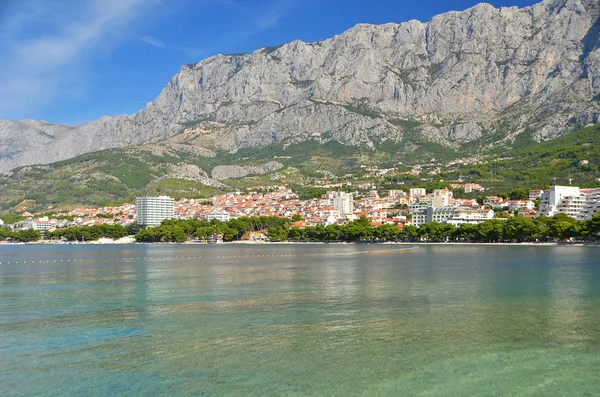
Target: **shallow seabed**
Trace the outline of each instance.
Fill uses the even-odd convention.
[[[0,246],[0,396],[212,395],[309,395],[482,396],[597,396],[600,390],[600,247],[387,246],[383,245],[199,245],[50,246]]]

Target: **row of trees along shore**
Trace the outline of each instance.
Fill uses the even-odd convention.
[[[600,213],[588,221],[578,221],[564,214],[559,214],[553,217],[539,217],[534,219],[518,216],[505,219],[493,219],[477,224],[463,224],[458,227],[434,222],[417,227],[409,225],[403,228],[388,224],[373,226],[365,216],[344,225],[310,226],[304,228],[292,227],[291,219],[265,216],[233,219],[227,222],[188,220],[166,220],[158,227],[140,230],[135,236],[137,242],[184,242],[190,240],[208,241],[215,236],[221,236],[224,242],[243,240],[251,231],[265,231],[271,242],[290,241],[306,241],[329,242],[341,241],[352,242],[421,241],[438,242],[443,241],[466,242],[536,242],[563,241],[567,239],[574,241],[600,241]]]
[[[410,225],[403,228],[388,224],[373,226],[365,216],[344,225],[310,226],[304,228],[292,227],[292,219],[269,216],[238,218],[226,222],[198,220],[164,220],[160,226],[141,230],[135,225],[127,227],[119,225],[98,225],[87,227],[74,227],[52,231],[46,231],[43,235],[44,240],[92,241],[104,238],[116,239],[129,235],[135,235],[136,242],[168,242],[209,241],[218,236],[227,242],[244,240],[250,232],[264,232],[272,242],[288,241],[297,242],[313,241],[318,242],[376,242],[397,241],[414,242],[418,241],[439,242],[445,241],[456,242],[545,242],[566,240],[600,242],[600,213],[587,221],[578,221],[564,214],[558,214],[553,217],[539,217],[534,219],[518,216],[505,219],[493,219],[477,224],[463,224],[458,227],[434,222],[417,227]],[[39,231],[31,230],[12,231],[6,228],[0,228],[0,239],[24,242],[37,241],[43,237]]]
[[[44,231],[42,235],[39,230],[28,229],[13,231],[7,228],[0,228],[0,240],[10,240],[20,242],[28,242],[37,241],[43,238],[45,240],[56,240],[77,241],[81,242],[88,241],[95,241],[101,238],[119,239],[128,235],[132,235],[139,231],[137,225],[126,226],[118,225],[103,224],[101,225],[74,227],[49,231]]]

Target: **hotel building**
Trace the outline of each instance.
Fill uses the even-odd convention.
[[[493,218],[494,214],[494,210],[475,210],[468,208],[452,206],[438,207],[428,207],[412,214],[412,224],[418,227],[426,223],[437,222],[443,224],[452,224],[455,226],[465,223],[474,224],[480,223]]]
[[[549,190],[542,193],[540,206],[538,216],[553,216],[559,213],[563,213],[578,220],[584,220],[592,218],[596,213],[600,212],[600,188],[592,189],[580,189],[579,187],[567,186],[551,186]]]
[[[160,225],[163,220],[168,219],[172,219],[174,216],[174,202],[172,198],[165,196],[160,196],[158,197],[140,197],[136,198],[136,203],[137,221],[138,225],[152,227]]]

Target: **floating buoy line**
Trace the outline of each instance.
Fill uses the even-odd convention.
[[[102,261],[111,262],[134,261],[138,260],[155,261],[161,261],[174,259],[181,260],[206,259],[230,259],[255,258],[298,257],[310,257],[333,256],[350,256],[363,254],[390,253],[411,249],[416,247],[405,247],[401,248],[376,250],[366,250],[346,252],[305,253],[273,254],[254,254],[232,255],[218,255],[172,256],[114,257],[104,258],[77,258],[45,260],[0,261],[0,265],[5,264],[31,264],[54,263],[87,262],[97,262]]]

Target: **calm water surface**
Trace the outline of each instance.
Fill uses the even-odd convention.
[[[227,395],[562,396],[598,396],[600,392],[600,247],[417,246],[411,249],[392,245],[170,245],[54,246],[0,246],[0,396]]]

